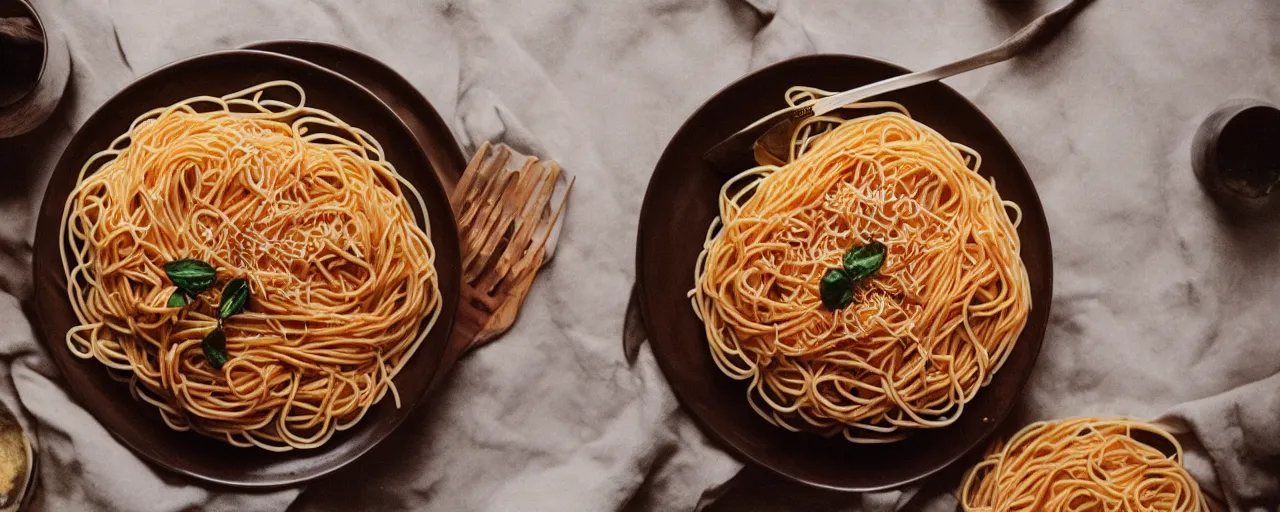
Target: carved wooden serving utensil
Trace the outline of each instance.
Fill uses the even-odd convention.
[[[503,144],[492,146],[485,142],[470,161],[450,199],[459,228],[462,258],[462,287],[458,313],[450,340],[441,365],[446,368],[463,354],[496,338],[511,328],[539,270],[547,256],[548,242],[566,205],[574,180],[569,181],[558,204],[553,207],[553,198],[562,171],[557,163],[523,155]]]

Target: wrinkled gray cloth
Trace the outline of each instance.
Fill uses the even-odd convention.
[[[633,270],[636,221],[651,167],[683,119],[711,94],[745,72],[792,56],[816,52],[860,53],[918,69],[949,61],[995,43],[1050,6],[1036,1],[657,0],[427,1],[243,1],[41,0],[39,8],[67,34],[76,71],[60,114],[38,132],[0,144],[0,321],[0,399],[20,410],[40,438],[42,465],[35,510],[432,510],[465,511],[830,510],[955,509],[956,470],[900,491],[858,496],[805,489],[742,466],[705,437],[676,403],[647,346],[628,364],[619,343]],[[428,419],[407,424],[368,457],[313,485],[256,494],[211,488],[147,465],[118,443],[71,398],[25,317],[34,213],[61,146],[98,105],[141,74],[182,57],[278,37],[316,39],[345,44],[380,58],[404,74],[442,112],[467,152],[484,140],[501,140],[558,161],[578,178],[556,260],[540,277],[515,329],[462,361]],[[1042,197],[1054,238],[1055,296],[1044,350],[1013,424],[1083,414],[1158,418],[1182,434],[1190,450],[1187,463],[1208,492],[1235,510],[1276,510],[1280,503],[1280,316],[1274,313],[1280,293],[1280,207],[1234,215],[1217,207],[1200,190],[1190,172],[1189,141],[1200,119],[1231,97],[1280,100],[1280,5],[1266,0],[1098,0],[1050,47],[1012,62],[947,80],[992,117],[1024,160]]]

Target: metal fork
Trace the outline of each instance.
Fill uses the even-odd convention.
[[[1081,10],[1094,0],[1072,0],[1065,5],[1036,19],[995,47],[958,61],[928,70],[894,77],[833,95],[802,105],[777,112],[735,133],[706,152],[703,157],[716,171],[728,175],[735,175],[750,167],[748,157],[754,155],[757,163],[779,165],[786,162],[792,132],[798,122],[808,117],[824,115],[855,102],[890,92],[938,80],[1007,60],[1052,38]]]

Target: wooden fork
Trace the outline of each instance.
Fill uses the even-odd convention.
[[[558,206],[552,211],[551,201],[561,170],[557,163],[521,155],[504,144],[491,148],[486,141],[470,161],[451,197],[451,206],[459,227],[462,261],[462,287],[457,316],[443,361],[447,368],[463,354],[496,338],[511,328],[545,258],[547,242],[566,205],[574,180],[569,181]]]

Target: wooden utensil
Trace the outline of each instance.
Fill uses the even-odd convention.
[[[511,328],[545,258],[547,242],[566,205],[574,180],[569,182],[557,207],[552,211],[551,203],[561,171],[557,163],[522,155],[504,144],[491,147],[486,141],[470,161],[451,197],[451,204],[459,229],[463,262],[461,298],[452,336],[441,363],[446,368],[463,354],[496,338]]]

